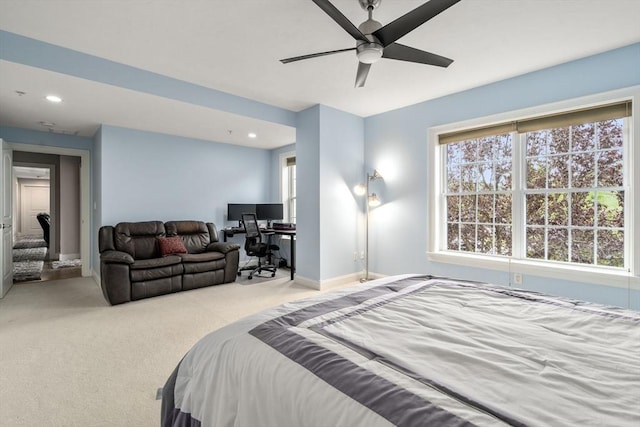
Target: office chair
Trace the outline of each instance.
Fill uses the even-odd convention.
[[[277,268],[276,265],[268,263],[262,264],[262,259],[267,258],[270,263],[271,259],[271,250],[279,249],[276,245],[272,245],[268,242],[262,242],[262,235],[257,222],[255,214],[251,213],[249,214],[242,214],[242,219],[246,234],[246,238],[244,247],[245,251],[248,256],[254,256],[258,258],[258,263],[257,267],[251,269],[248,278],[250,280],[252,279],[254,274],[259,274],[263,271],[272,272],[271,277],[275,277]],[[238,276],[240,276],[243,269],[238,270]]]

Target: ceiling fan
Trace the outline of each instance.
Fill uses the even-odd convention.
[[[284,64],[301,60],[355,50],[359,61],[355,83],[355,87],[363,87],[372,64],[381,58],[393,59],[443,67],[448,67],[454,60],[394,42],[424,23],[455,4],[461,0],[431,0],[384,26],[372,18],[373,10],[380,6],[381,0],[358,0],[362,8],[368,12],[368,20],[356,27],[328,0],[313,0],[317,5],[356,40],[356,47],[323,52],[288,58],[280,60]]]

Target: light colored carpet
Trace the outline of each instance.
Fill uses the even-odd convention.
[[[172,371],[188,349],[207,333],[242,317],[285,302],[315,295],[319,292],[298,285],[288,279],[288,271],[282,270],[282,275],[274,280],[256,279],[162,296],[111,307],[105,302],[100,289],[91,278],[27,283],[14,286],[0,303],[0,424],[10,426],[159,426],[160,401],[155,400],[157,388],[162,387]]]

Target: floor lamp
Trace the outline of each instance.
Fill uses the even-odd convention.
[[[382,203],[381,202],[375,193],[370,193],[369,188],[370,181],[381,179],[382,177],[378,171],[375,169],[371,176],[368,172],[366,175],[366,180],[365,184],[360,183],[354,187],[354,193],[359,196],[366,195],[367,197],[365,223],[365,276],[359,281],[364,282],[370,280],[369,275],[369,224],[370,208],[378,206]]]

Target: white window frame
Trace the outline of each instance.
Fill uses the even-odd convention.
[[[428,241],[427,258],[431,261],[504,271],[524,274],[618,287],[640,289],[640,211],[636,213],[636,204],[640,203],[640,149],[634,146],[640,141],[634,141],[634,129],[640,129],[640,85],[608,92],[460,122],[429,128],[427,137],[429,152],[428,165],[430,172],[430,184],[428,188]],[[625,256],[628,256],[628,269],[613,268],[526,259],[521,252],[523,242],[514,246],[514,253],[511,257],[448,251],[446,247],[446,200],[441,190],[442,184],[446,178],[443,166],[444,151],[439,143],[440,134],[538,116],[614,102],[632,100],[632,116],[628,118],[625,138],[624,189],[626,193],[625,216],[625,225],[630,232],[625,238]],[[515,144],[513,153],[514,157],[514,172],[512,181],[522,183],[524,177],[519,150],[520,144]],[[523,205],[521,192],[514,192],[514,209]],[[513,229],[523,226],[519,212],[514,212]]]
[[[288,171],[287,160],[292,157],[296,157],[296,151],[288,151],[290,152],[281,153],[279,157],[279,166],[280,164],[279,173],[279,198],[282,202],[284,207],[284,222],[291,222],[290,219],[291,218],[288,200],[285,200],[285,196],[289,193],[289,188],[284,186],[290,186],[289,178],[284,179],[286,173],[288,176]]]

